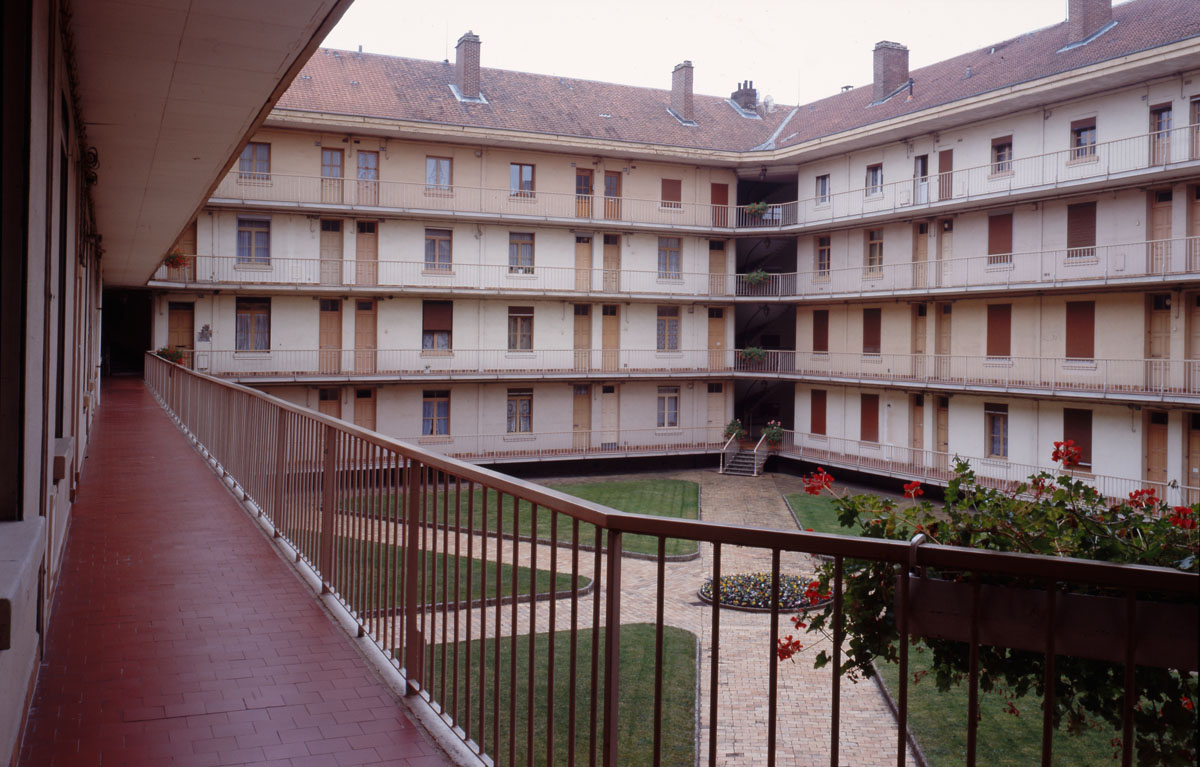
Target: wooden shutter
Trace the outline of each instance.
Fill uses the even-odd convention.
[[[1065,356],[1069,358],[1090,359],[1094,358],[1095,316],[1095,306],[1093,301],[1082,301],[1078,302],[1066,302],[1066,333]]]
[[[866,442],[878,442],[879,394],[862,394],[860,400],[861,404],[860,423],[860,440]]]
[[[986,354],[990,357],[1006,357],[1011,355],[1011,304],[988,304]]]
[[[878,354],[881,350],[881,308],[864,308],[863,313],[863,353],[870,354]]]
[[[826,390],[814,390],[810,391],[810,430],[811,434],[825,435],[827,432],[826,418],[827,394]]]
[[[1012,213],[993,215],[989,217],[988,240],[988,255],[1008,254],[1012,252],[1012,234],[1013,218]]]
[[[829,351],[829,311],[825,309],[813,310],[813,351],[818,352],[825,353]]]
[[[1092,410],[1086,410],[1065,408],[1063,412],[1063,419],[1064,423],[1063,436],[1064,440],[1073,440],[1080,453],[1079,467],[1089,470],[1092,466]]]
[[[661,179],[661,198],[663,202],[680,202],[682,198],[681,191],[681,180],[675,179]]]
[[[1095,201],[1070,205],[1067,209],[1067,248],[1078,248],[1093,247],[1096,243],[1096,228],[1097,222]]]
[[[423,306],[423,328],[424,332],[437,331],[447,331],[452,330],[452,301],[424,301]]]

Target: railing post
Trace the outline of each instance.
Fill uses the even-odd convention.
[[[334,511],[336,476],[336,455],[337,427],[328,424],[324,431],[324,463],[322,475],[322,502],[321,507],[319,568],[322,585],[322,593],[328,593],[331,589],[333,574],[333,562],[335,529],[335,516]]]
[[[605,597],[605,657],[604,706],[604,764],[608,767],[618,767],[618,742],[619,675],[620,667],[619,660],[620,620],[622,533],[608,528],[607,533],[607,561],[606,565],[607,585]]]
[[[404,616],[405,676],[406,680],[405,695],[414,695],[420,690],[423,683],[424,646],[422,633],[418,623],[418,615],[422,609],[419,603],[418,586],[420,523],[419,511],[421,502],[422,469],[415,460],[409,458],[405,477],[404,530]],[[497,537],[497,546],[501,545]]]
[[[274,529],[274,537],[280,537],[280,525],[283,518],[284,508],[284,495],[287,484],[285,475],[286,469],[287,437],[287,410],[279,408],[277,428],[277,438],[275,468],[273,476],[273,501],[271,511],[271,519]]]

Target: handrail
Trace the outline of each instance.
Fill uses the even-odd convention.
[[[721,451],[720,460],[720,473],[724,473],[728,462],[728,454],[731,444],[738,440],[738,435],[735,433],[728,438]]]
[[[754,461],[754,476],[758,476],[762,465],[765,461],[765,455],[761,463],[759,457],[759,451],[766,439],[766,435],[764,433],[758,441],[753,451]]]

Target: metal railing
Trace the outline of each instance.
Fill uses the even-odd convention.
[[[1200,160],[1193,125],[1148,133],[1077,148],[1070,148],[931,175],[866,186],[789,202],[769,204],[761,213],[753,201],[749,205],[716,205],[694,202],[676,202],[539,190],[527,191],[367,179],[349,179],[287,174],[246,174],[232,170],[215,189],[211,202],[229,201],[363,211],[400,211],[425,214],[476,214],[510,220],[529,219],[579,222],[597,226],[631,223],[660,228],[695,228],[707,230],[782,230],[824,225],[860,217],[916,211],[1038,188],[1088,183]]]
[[[518,765],[518,740],[532,747],[535,729],[558,734],[547,739],[547,761],[553,761],[556,736],[572,763],[620,764],[620,725],[633,717],[650,720],[653,736],[642,747],[656,764],[663,752],[664,646],[667,538],[701,543],[714,584],[714,607],[705,609],[711,641],[702,653],[712,677],[697,705],[708,730],[699,761],[715,766],[722,750],[721,615],[722,553],[743,546],[770,557],[772,577],[770,622],[755,650],[767,672],[765,725],[737,735],[739,741],[764,743],[767,766],[775,765],[780,737],[792,737],[779,723],[779,582],[783,554],[820,554],[834,558],[828,763],[838,766],[842,724],[843,564],[847,558],[893,564],[897,569],[900,662],[894,756],[901,767],[906,763],[909,622],[921,607],[910,588],[928,583],[924,569],[1033,578],[1049,600],[1071,598],[1063,592],[1111,590],[1129,601],[1106,635],[1120,637],[1099,657],[1127,667],[1123,766],[1132,765],[1136,665],[1162,665],[1161,643],[1183,642],[1181,670],[1195,670],[1195,618],[1148,640],[1134,627],[1138,599],[1167,598],[1191,602],[1197,587],[1197,575],[1163,569],[791,531],[764,530],[699,521],[626,514],[426,451],[237,385],[193,372],[147,353],[145,383],[209,460],[296,551],[405,680],[407,695],[420,695],[473,751],[500,765]],[[623,578],[625,538],[649,535],[657,544],[654,587],[637,584],[654,604],[653,710],[621,706]],[[520,577],[499,581],[502,566],[546,569],[550,585],[561,580],[569,593],[518,609]],[[539,618],[545,614],[549,636],[544,707],[536,706]],[[1070,624],[1051,620],[1029,635],[1043,638],[1050,668]],[[970,647],[979,647],[979,620],[1004,620],[985,602],[969,613]],[[555,716],[555,673],[566,675],[568,723]],[[1053,727],[1048,714],[1043,723],[1043,764],[1050,765]],[[567,637],[570,665],[553,660],[557,636]],[[977,670],[971,669],[970,706],[977,705]],[[506,645],[508,673],[501,685],[501,644]],[[976,722],[970,717],[967,759],[971,760]],[[578,652],[580,636],[590,637],[591,656]],[[1043,704],[1052,711],[1055,685],[1050,684]],[[591,597],[580,596],[582,580],[591,579]],[[524,700],[524,715],[518,721],[517,696]]]
[[[754,466],[754,476],[759,476],[769,456],[770,450],[766,443],[766,435],[760,437],[753,450]]]
[[[740,441],[738,435],[735,433],[727,439],[722,448],[720,454],[720,459],[719,472],[723,474],[732,459],[740,451]]]
[[[431,452],[464,460],[483,463],[505,461],[618,457],[657,454],[709,453],[722,449],[723,426],[670,426],[653,428],[583,428],[566,431],[511,432],[489,434],[461,433],[442,435],[424,435],[405,437],[404,441],[418,445]]]

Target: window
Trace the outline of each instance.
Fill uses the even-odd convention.
[[[658,279],[681,279],[681,274],[681,239],[676,237],[658,237]]]
[[[986,354],[989,357],[1009,357],[1011,353],[1011,304],[988,304],[987,323]]]
[[[827,394],[826,390],[817,390],[815,389],[810,391],[810,433],[817,435],[826,435],[827,431],[826,413],[827,399]]]
[[[815,237],[815,244],[814,265],[815,277],[819,279],[828,279],[830,275],[831,263],[831,236],[825,235]]]
[[[236,340],[235,347],[236,351],[270,351],[270,298],[236,298],[235,330]]]
[[[509,252],[509,274],[534,274],[534,233],[510,233]]]
[[[681,208],[681,201],[682,197],[681,188],[681,180],[673,179],[661,179],[661,205],[665,208]]]
[[[533,306],[510,306],[508,310],[508,350],[513,351],[525,351],[532,350],[533,324]]]
[[[879,412],[879,394],[860,394],[860,440],[864,442],[878,443],[879,439],[878,434]]]
[[[343,151],[339,149],[322,148],[322,177],[328,179],[341,179],[343,176]]]
[[[239,218],[237,234],[237,264],[270,264],[270,220]]]
[[[1065,356],[1070,359],[1090,360],[1094,358],[1095,322],[1095,301],[1068,301],[1066,308]]]
[[[862,350],[864,354],[881,354],[881,308],[863,308],[863,337]]]
[[[882,164],[873,164],[866,167],[866,196],[882,195],[883,191],[883,169]]]
[[[678,306],[661,306],[657,307],[657,351],[677,351],[679,347],[679,323],[680,311]]]
[[[452,327],[453,305],[452,301],[423,301],[422,350],[442,350],[447,351],[452,348]]]
[[[815,194],[816,204],[821,205],[828,204],[830,196],[830,174],[816,176],[815,183]]]
[[[452,231],[447,229],[425,229],[425,270],[430,271],[450,271],[452,267]]]
[[[429,436],[450,435],[450,390],[424,390],[423,395],[422,426],[422,435]]]
[[[1004,404],[984,403],[985,426],[985,446],[986,456],[990,458],[1008,458],[1008,406]]]
[[[866,236],[865,270],[868,275],[881,275],[883,263],[883,229],[872,229],[867,231]]]
[[[1069,205],[1067,209],[1067,258],[1089,258],[1095,256],[1097,209],[1096,201]]]
[[[1013,216],[1010,212],[1005,214],[991,215],[988,219],[988,258],[987,263],[991,265],[1012,264],[1013,236]]]
[[[534,184],[534,165],[529,164],[511,163],[510,168],[510,196],[530,198],[534,196],[535,189]]]
[[[829,350],[829,310],[825,309],[813,310],[812,345],[814,353],[827,353]]]
[[[1095,116],[1071,122],[1071,160],[1084,160],[1096,157],[1097,132]]]
[[[1080,452],[1079,468],[1090,471],[1092,467],[1092,410],[1064,408],[1063,415],[1063,440],[1072,440]]]
[[[993,175],[1012,174],[1013,146],[1012,135],[992,139],[991,149],[992,165],[992,171]]]
[[[659,386],[657,404],[657,428],[672,428],[679,426],[679,396],[680,390],[678,386]]]
[[[270,143],[257,143],[251,142],[244,148],[239,158],[239,181],[246,182],[270,182]]]
[[[507,433],[532,433],[532,405],[533,391],[529,388],[507,390]]]
[[[451,191],[452,185],[452,158],[429,156],[426,159],[425,186],[427,192],[440,192],[447,193]]]

